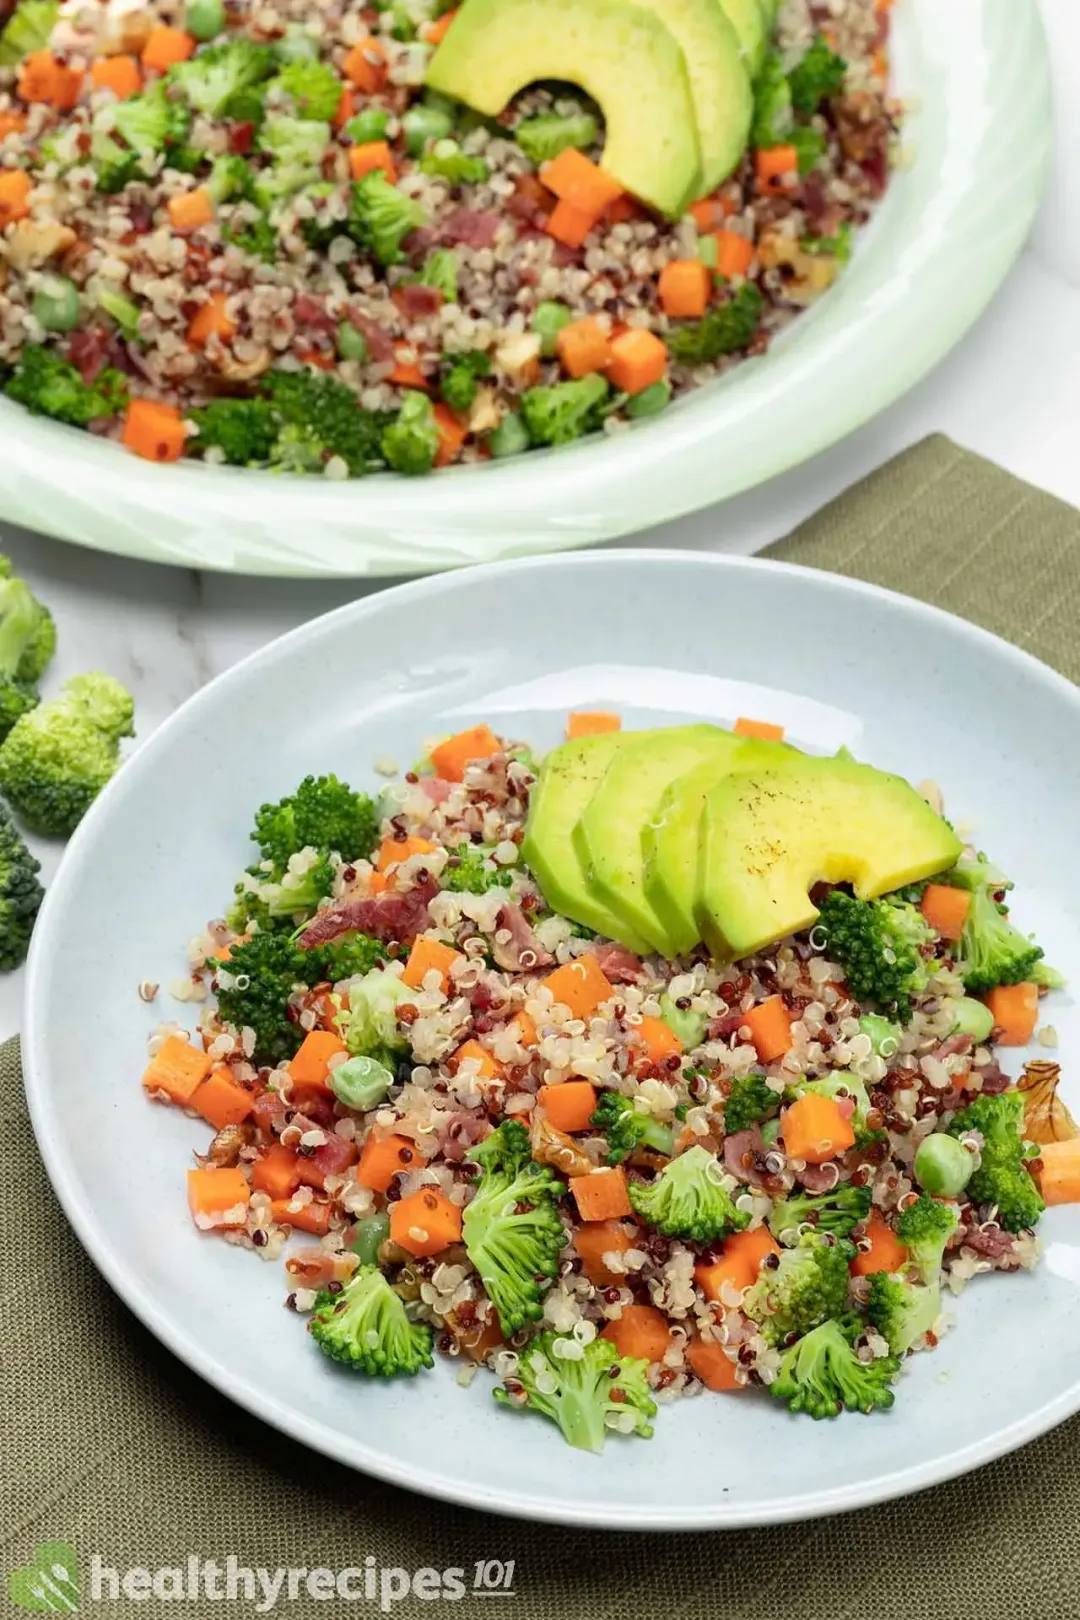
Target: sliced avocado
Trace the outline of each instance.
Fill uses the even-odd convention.
[[[871,898],[938,873],[955,863],[962,846],[952,831],[905,780],[842,757],[816,758],[797,755],[766,770],[729,775],[707,794],[702,821],[696,915],[704,937],[714,955],[736,960],[813,924],[819,914],[808,893],[816,882],[851,882],[859,898]]]
[[[731,735],[714,726],[704,724],[625,735],[623,747],[616,752],[573,832],[574,848],[588,873],[593,893],[633,931],[644,936],[657,951],[669,958],[678,954],[676,943],[646,896],[644,879],[643,832],[654,816],[667,784],[704,760],[728,752]]]
[[[599,104],[606,124],[603,166],[631,193],[668,216],[677,217],[700,172],[700,150],[686,61],[678,44],[655,12],[614,0],[466,0],[428,67],[427,84],[433,90],[457,98],[487,116],[497,116],[525,86],[540,80],[562,80],[580,86]]]
[[[760,0],[720,0],[738,38],[749,73],[754,78],[760,68],[766,54],[771,26],[767,24],[764,6]]]
[[[598,897],[572,842],[572,832],[617,750],[622,747],[628,734],[608,733],[578,738],[551,751],[542,763],[537,782],[532,791],[522,858],[537,880],[548,904],[557,912],[623,944],[640,954],[647,954],[650,945],[626,926]]]
[[[748,143],[753,114],[753,93],[750,75],[736,34],[720,0],[634,0],[644,8],[657,13],[681,48],[686,60],[696,116],[701,155],[701,177],[694,196],[710,193],[737,168]]]
[[[698,850],[702,815],[706,794],[731,771],[763,768],[793,751],[785,744],[756,741],[721,732],[727,746],[717,746],[709,759],[669,784],[644,831],[642,840],[646,896],[680,956],[692,950],[702,936],[696,917]]]

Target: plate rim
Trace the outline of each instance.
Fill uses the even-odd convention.
[[[190,717],[216,702],[218,691],[239,675],[288,657],[341,623],[372,618],[387,598],[413,600],[470,587],[474,575],[524,574],[548,565],[548,557],[535,556],[488,564],[469,572],[425,577],[352,600],[269,641],[200,688],[158,726],[103,791],[71,839],[43,904],[28,956],[21,1039],[24,1089],[33,1130],[49,1181],[82,1248],[113,1291],[164,1348],[240,1407],[323,1457],[419,1494],[498,1515],[581,1528],[668,1532],[761,1527],[866,1508],[947,1482],[1033,1441],[1080,1410],[1080,1371],[1069,1389],[988,1438],[967,1445],[944,1460],[918,1464],[877,1476],[871,1483],[782,1496],[769,1503],[730,1505],[718,1501],[694,1511],[653,1507],[629,1521],[624,1507],[608,1510],[601,1501],[575,1509],[519,1491],[488,1492],[412,1462],[369,1451],[362,1440],[297,1414],[283,1401],[202,1348],[185,1323],[173,1318],[97,1227],[93,1207],[79,1192],[76,1170],[50,1103],[45,1038],[46,968],[53,931],[62,925],[66,890],[78,884],[81,849],[119,800],[129,770],[149,771]],[[703,554],[683,549],[646,548],[593,551],[561,557],[560,566],[571,570],[616,569],[625,562],[656,569],[691,566],[706,572],[809,576],[854,599],[876,599],[983,647],[1058,692],[1080,714],[1080,687],[1023,649],[945,609],[859,579],[766,558]]]

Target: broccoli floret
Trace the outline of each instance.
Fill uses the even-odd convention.
[[[751,134],[751,143],[754,147],[767,149],[785,143],[793,122],[791,90],[780,53],[771,52],[764,63],[754,87],[754,116]]]
[[[123,190],[126,186],[142,176],[138,154],[123,147],[108,134],[94,131],[91,141],[90,160],[95,172],[97,190],[107,194],[116,194]]]
[[[936,1200],[923,1192],[918,1198],[901,1212],[896,1223],[896,1234],[902,1244],[908,1249],[912,1264],[923,1282],[932,1285],[939,1281],[945,1248],[959,1223],[956,1207]]]
[[[442,399],[452,409],[459,412],[467,412],[474,403],[478,390],[478,379],[489,376],[492,368],[490,358],[480,350],[456,355],[443,367],[440,376],[440,391]]]
[[[175,161],[176,152],[185,149],[192,116],[183,104],[170,98],[165,81],[160,79],[149,90],[125,100],[109,110],[110,125],[140,157],[149,158],[164,153],[169,164],[174,167],[182,166]]]
[[[737,1209],[724,1184],[724,1169],[719,1160],[700,1145],[695,1145],[671,1161],[651,1184],[629,1183],[629,1196],[632,1207],[643,1220],[664,1236],[681,1238],[701,1244],[714,1242],[748,1224],[750,1215]]]
[[[525,1392],[525,1399],[500,1387],[493,1391],[497,1402],[519,1410],[536,1410],[556,1423],[570,1446],[600,1453],[609,1430],[649,1438],[654,1433],[650,1421],[657,1409],[646,1380],[647,1362],[620,1357],[611,1341],[599,1336],[583,1347],[582,1355],[569,1358],[559,1355],[560,1336],[547,1331],[532,1341],[521,1355],[515,1378]]]
[[[205,183],[205,188],[217,204],[233,199],[250,197],[252,190],[252,171],[246,159],[237,154],[227,153],[215,159],[211,172]]]
[[[854,244],[854,228],[851,222],[843,222],[834,236],[804,236],[801,240],[801,245],[804,251],[813,255],[831,256],[837,259],[840,264],[846,264],[850,261]],[[911,898],[906,893],[902,898]]]
[[[649,1148],[669,1158],[673,1150],[674,1136],[672,1129],[646,1113],[636,1109],[631,1099],[613,1090],[605,1090],[601,1094],[590,1122],[606,1136],[608,1145],[607,1162],[612,1165],[621,1163],[639,1148]]]
[[[849,1240],[816,1233],[805,1233],[794,1248],[785,1249],[775,1269],[762,1268],[757,1281],[744,1298],[743,1309],[758,1324],[763,1336],[772,1345],[782,1344],[790,1334],[804,1334],[822,1322],[843,1315],[847,1300],[850,1261],[854,1258],[855,1248]]]
[[[347,225],[348,234],[375,256],[384,267],[401,262],[404,256],[401,245],[405,237],[413,230],[424,224],[427,217],[421,205],[396,188],[381,171],[372,171],[353,186]]]
[[[257,931],[250,939],[233,944],[228,961],[216,967],[216,991],[220,1018],[238,1030],[249,1026],[255,1033],[254,1056],[257,1062],[276,1064],[291,1057],[298,1048],[305,1032],[288,1017],[289,996],[297,985],[306,983],[307,959],[287,935]]]
[[[265,903],[271,919],[303,919],[310,916],[317,908],[320,901],[332,892],[336,869],[328,853],[310,850],[293,857],[280,879],[263,887],[259,896]]]
[[[276,471],[297,475],[314,475],[323,473],[329,454],[311,428],[295,423],[288,423],[280,429],[271,454],[271,467]]]
[[[261,212],[256,218],[222,226],[222,235],[226,241],[236,246],[246,253],[270,263],[277,257],[277,233],[265,212]]]
[[[844,969],[851,994],[857,999],[875,1002],[902,1024],[912,1017],[911,996],[925,988],[929,973],[918,947],[933,940],[933,934],[915,908],[906,904],[895,905],[886,900],[863,901],[836,889],[823,898],[815,930],[823,938],[827,952]]]
[[[368,975],[386,956],[386,946],[379,940],[366,934],[359,933],[304,951],[307,961],[305,975],[310,983],[325,981],[336,984],[342,981]]]
[[[866,1413],[891,1407],[895,1398],[891,1386],[899,1369],[899,1361],[893,1356],[867,1362],[861,1361],[836,1321],[828,1320],[799,1339],[781,1358],[778,1376],[769,1387],[773,1396],[786,1402],[791,1413],[802,1412],[815,1419],[836,1417],[844,1409]]]
[[[60,698],[34,708],[19,718],[0,747],[0,787],[19,815],[31,829],[48,837],[68,836],[119,765],[119,740],[132,734],[133,702],[128,691],[110,676],[95,674],[69,679]]]
[[[734,1077],[732,1081],[731,1091],[724,1104],[724,1134],[732,1135],[749,1128],[763,1120],[780,1107],[781,1095],[770,1087],[765,1076],[755,1071]]]
[[[270,404],[264,399],[237,399],[223,398],[190,411],[190,417],[197,424],[198,434],[188,447],[197,455],[211,449],[219,449],[228,464],[243,466],[264,465],[269,459],[279,430]]]
[[[520,122],[512,132],[513,138],[531,162],[537,167],[552,160],[569,147],[584,150],[596,144],[599,132],[596,119],[587,113],[564,115],[553,112],[544,112]]]
[[[274,70],[274,58],[270,49],[247,39],[237,39],[225,43],[212,45],[171,69],[170,78],[180,89],[190,104],[209,118],[249,115],[251,99],[243,95],[267,80]]]
[[[441,887],[451,892],[483,893],[494,887],[509,887],[513,880],[512,869],[495,865],[491,859],[492,847],[462,844],[454,851],[452,859],[457,864],[447,864],[441,876]]]
[[[490,176],[489,164],[483,159],[465,154],[457,141],[450,138],[437,139],[432,148],[420,158],[419,167],[426,174],[443,179],[453,188],[468,184],[483,184]]]
[[[768,1219],[769,1228],[778,1239],[798,1240],[804,1226],[846,1238],[858,1223],[866,1219],[870,1211],[872,1194],[869,1187],[845,1183],[827,1193],[816,1196],[794,1192],[774,1204]]]
[[[598,426],[600,422],[599,408],[607,401],[610,391],[608,381],[594,372],[579,379],[531,388],[521,396],[521,409],[530,438],[534,444],[559,445],[569,443]]]
[[[834,95],[841,89],[847,70],[848,63],[831,48],[823,35],[818,34],[806,53],[788,77],[791,101],[795,111],[805,116],[811,116],[817,111],[822,101]]]
[[[301,119],[331,123],[336,115],[342,96],[341,81],[329,65],[318,61],[298,60],[289,63],[271,83],[271,89],[278,87],[291,98],[297,114]]]
[[[26,957],[34,924],[45,892],[38,879],[41,864],[32,856],[6,812],[0,807],[0,970],[9,971],[19,967]]]
[[[967,1182],[966,1195],[975,1205],[996,1206],[998,1223],[1013,1233],[1035,1226],[1046,1206],[1026,1166],[1023,1132],[1025,1111],[1023,1094],[1017,1091],[1007,1091],[998,1095],[980,1094],[955,1115],[947,1128],[950,1135],[959,1137],[976,1130],[983,1138],[979,1165]]]
[[[0,578],[0,741],[8,734],[18,719],[36,706],[39,700],[35,683],[51,657],[55,646],[55,625],[47,609],[37,602],[26,583],[13,577]]]
[[[92,384],[86,384],[75,366],[53,350],[40,345],[25,345],[4,390],[8,396],[31,411],[74,426],[85,427],[92,421],[116,417],[126,408],[128,388],[127,380],[120,371],[110,368],[103,369]]]
[[[532,1160],[528,1134],[519,1122],[507,1121],[469,1153],[481,1171],[473,1200],[465,1207],[462,1230],[464,1246],[497,1312],[503,1334],[508,1337],[543,1314],[542,1295],[558,1272],[560,1253],[567,1242],[557,1203],[565,1189],[549,1168]]]
[[[376,1266],[361,1265],[337,1294],[324,1289],[318,1296],[307,1327],[318,1346],[330,1358],[370,1377],[411,1376],[433,1365],[433,1330],[424,1323],[410,1320],[405,1303]]]
[[[995,899],[996,895],[1013,887],[1007,876],[981,853],[975,858],[963,857],[942,879],[950,885],[966,890],[971,897],[958,948],[958,968],[967,990],[977,995],[997,987],[1030,980],[1043,954],[1042,950],[1012,924],[1004,907]]]
[[[1064,974],[1041,959],[1033,967],[1029,976],[1031,981],[1040,987],[1049,990],[1060,990],[1067,986],[1068,981]]]
[[[264,803],[257,812],[252,837],[263,857],[283,869],[291,856],[310,846],[336,851],[345,861],[366,857],[377,842],[378,826],[374,804],[367,794],[355,791],[332,775],[304,778],[294,793],[275,803]]]
[[[808,174],[827,150],[828,142],[824,134],[813,128],[799,126],[791,130],[786,138],[787,143],[795,148],[797,156],[797,169],[800,176]]]
[[[722,356],[745,348],[757,330],[763,306],[763,296],[754,284],[747,282],[725,304],[714,309],[699,320],[683,326],[669,333],[666,340],[671,358],[681,365],[694,366],[710,363]]]
[[[941,1311],[940,1286],[936,1283],[928,1286],[917,1283],[903,1276],[881,1272],[871,1275],[866,1305],[866,1315],[869,1322],[887,1340],[891,1354],[901,1358],[932,1329]]]
[[[274,370],[263,380],[263,392],[269,399],[284,430],[290,428],[304,434],[317,449],[320,465],[332,456],[340,457],[347,465],[351,475],[360,476],[382,465],[380,437],[389,418],[388,413],[368,411],[362,408],[355,393],[343,383],[322,374]],[[363,849],[338,851],[347,858],[369,853],[370,845]]]
[[[338,1017],[337,1022],[340,1035],[351,1056],[370,1056],[393,1070],[399,1058],[409,1053],[409,1041],[398,1030],[397,1009],[410,993],[399,977],[376,968],[372,968],[349,984],[348,1007]],[[318,960],[319,952],[311,953]]]
[[[438,449],[438,432],[432,404],[427,395],[417,390],[405,391],[398,417],[383,430],[381,443],[386,462],[395,471],[409,476],[424,474],[432,468]]]
[[[59,0],[21,0],[0,34],[0,67],[13,66],[26,56],[47,46],[60,12]]]
[[[286,170],[292,175],[307,174],[313,176],[317,175],[321,159],[331,139],[331,127],[329,123],[275,114],[268,118],[260,136],[260,149],[272,156],[276,170]],[[299,189],[290,182],[288,190]],[[280,187],[274,195],[283,194]],[[260,177],[260,185],[265,177]]]

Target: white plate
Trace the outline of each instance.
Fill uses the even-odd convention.
[[[89,546],[156,561],[252,574],[339,575],[409,574],[540,551],[558,551],[628,534],[708,505],[765,481],[840,440],[907,391],[958,342],[998,289],[1032,224],[1048,159],[1052,122],[1048,59],[1036,0],[898,0],[895,10],[895,85],[912,104],[904,136],[906,165],[893,177],[885,202],[838,287],[793,325],[764,360],[745,365],[628,433],[410,481],[386,475],[345,484],[186,464],[164,467],[137,460],[107,442],[35,417],[0,397],[0,518]]]
[[[139,1083],[148,1031],[162,1017],[193,1025],[192,1011],[163,995],[152,1009],[136,997],[140,979],[170,980],[183,972],[183,943],[222,908],[248,855],[247,832],[258,803],[291,790],[307,771],[335,770],[356,785],[375,784],[374,759],[413,760],[424,738],[480,718],[546,746],[556,742],[569,707],[614,706],[632,726],[752,715],[784,723],[793,742],[823,752],[843,745],[880,766],[941,782],[952,817],[976,823],[978,841],[1017,879],[1015,916],[1066,973],[1080,974],[1075,808],[1080,799],[1080,692],[1032,659],[958,620],[879,590],[779,564],[655,552],[611,553],[513,563],[409,585],[348,606],[291,634],[202,690],[138,751],[81,826],[45,903],[31,953],[24,1035],[25,1080],[35,1128],[55,1188],[90,1255],[124,1299],[173,1351],[242,1405],[323,1452],[401,1485],[484,1508],[568,1523],[663,1528],[757,1524],[851,1508],[940,1481],[1020,1444],[1080,1408],[1080,1209],[1055,1209],[1044,1219],[1049,1261],[1032,1275],[979,1279],[956,1305],[957,1329],[909,1366],[892,1413],[814,1424],[761,1395],[706,1396],[661,1410],[652,1442],[612,1440],[601,1458],[569,1453],[553,1426],[496,1408],[486,1373],[466,1392],[455,1387],[451,1367],[386,1387],[355,1378],[323,1361],[298,1320],[283,1313],[284,1272],[193,1229],[184,1206],[184,1169],[207,1127],[145,1101]],[[1080,1015],[1068,996],[1056,997],[1053,1012],[1066,1061],[1080,1049]]]

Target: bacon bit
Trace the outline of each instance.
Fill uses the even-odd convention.
[[[250,120],[233,124],[228,136],[228,145],[229,151],[238,155],[248,155],[252,150],[254,142],[255,126]]]

